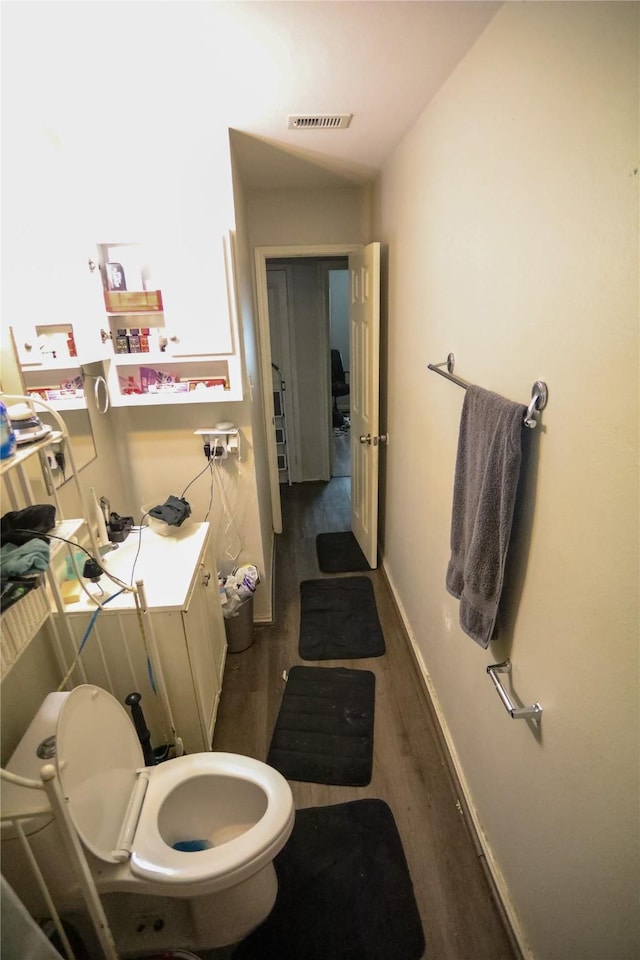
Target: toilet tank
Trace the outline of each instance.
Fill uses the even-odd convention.
[[[66,692],[48,694],[23,736],[5,768],[9,772],[25,778],[40,781],[40,772],[43,766],[54,761],[55,753],[55,735],[57,720],[63,703],[70,694]],[[3,780],[1,786],[1,807],[3,815],[9,812],[19,814],[34,808],[48,806],[48,800],[44,792],[18,786]],[[42,816],[38,816],[21,821],[23,829],[27,835],[42,827],[44,821]],[[11,822],[2,822],[2,840],[16,835],[15,828]],[[41,755],[38,752],[42,744]]]

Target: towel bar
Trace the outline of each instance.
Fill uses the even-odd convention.
[[[548,389],[546,383],[542,381],[535,381],[532,387],[531,398],[524,416],[523,422],[526,427],[534,430],[537,425],[536,414],[543,410],[548,400]],[[428,364],[428,369],[466,389],[470,386],[468,382],[454,374],[455,362],[455,357],[453,353],[449,353],[446,361],[438,364]],[[441,368],[446,367],[446,371]]]
[[[507,659],[500,663],[487,666],[486,670],[491,678],[502,701],[507,711],[513,719],[531,719],[540,721],[543,712],[542,708],[538,702],[529,707],[518,707],[514,706],[496,674],[501,673],[511,674],[512,665],[510,659]]]

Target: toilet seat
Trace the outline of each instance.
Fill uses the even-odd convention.
[[[169,761],[151,769],[142,815],[139,820],[131,853],[130,870],[139,877],[161,883],[184,884],[207,882],[210,889],[215,889],[217,880],[220,886],[231,886],[230,881],[239,882],[273,859],[291,833],[295,817],[295,810],[289,784],[279,772],[262,762],[249,757],[219,752],[186,755]],[[233,838],[232,842],[218,842],[214,836],[214,847],[191,854],[173,849],[162,836],[160,822],[161,807],[181,785],[201,781],[207,791],[207,778],[237,780],[244,792],[253,786],[262,796],[263,810],[255,823]],[[218,792],[212,782],[209,798],[211,807],[215,809]]]
[[[130,873],[142,879],[178,885],[207,882],[210,888],[220,879],[220,886],[228,886],[231,877],[237,883],[271,860],[291,831],[295,814],[288,782],[273,768],[252,758],[223,753],[201,753],[179,757],[153,767],[144,767],[143,753],[130,717],[120,703],[107,691],[91,685],[80,685],[69,692],[60,710],[56,728],[58,772],[74,825],[85,846],[101,860],[111,864],[129,860]],[[187,789],[195,795],[185,799],[185,809],[202,787],[206,804],[215,810],[217,793],[214,776],[241,786],[243,799],[248,792],[259,802],[255,818],[228,843],[223,839],[211,848],[188,853],[173,848],[171,839],[162,836],[160,823],[164,805],[175,801],[175,792]],[[179,821],[181,806],[177,803],[175,821]]]

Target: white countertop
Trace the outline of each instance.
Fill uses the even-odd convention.
[[[184,608],[193,578],[194,570],[208,535],[209,523],[188,523],[178,529],[175,535],[166,537],[154,533],[147,527],[132,531],[124,542],[104,556],[100,562],[104,569],[128,584],[143,580],[147,607],[157,610],[180,610]],[[105,596],[100,595],[98,585],[86,581],[89,590],[103,602],[121,589],[103,574],[99,584],[105,592]],[[104,607],[104,612],[135,609],[135,603],[132,593],[126,592],[116,597]],[[79,601],[65,606],[65,613],[80,613],[91,612],[97,608],[83,592]],[[215,569],[211,573],[215,578]]]

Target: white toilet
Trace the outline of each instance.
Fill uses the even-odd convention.
[[[124,953],[166,948],[207,949],[238,942],[267,917],[274,904],[278,885],[272,861],[290,836],[295,814],[291,787],[278,771],[253,758],[218,752],[187,755],[150,767],[144,767],[142,749],[128,713],[107,691],[92,685],[80,685],[68,693],[49,694],[6,767],[10,772],[35,780],[45,762],[55,763],[69,812],[82,843],[118,947]],[[80,888],[64,853],[51,812],[21,822],[61,911],[78,911],[82,904]],[[2,868],[6,878],[31,911],[41,917],[43,906],[13,825],[4,823],[2,833]],[[2,783],[2,813],[29,810],[47,803],[43,793]],[[35,752],[55,734],[55,759],[47,760],[46,749]]]

